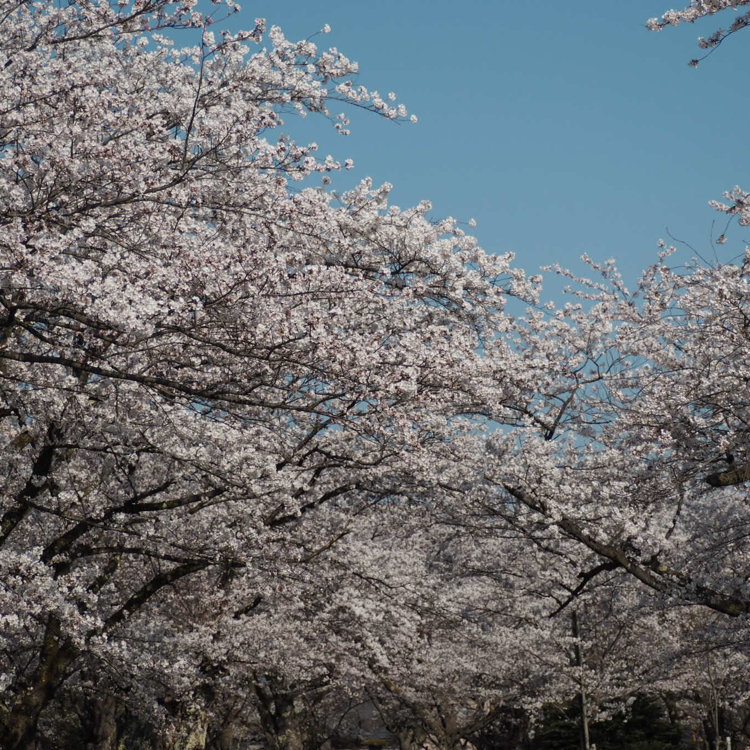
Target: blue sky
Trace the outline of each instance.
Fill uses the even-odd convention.
[[[531,270],[552,262],[574,267],[584,251],[599,260],[614,257],[629,280],[656,257],[656,240],[670,233],[712,258],[711,234],[722,234],[726,221],[706,204],[736,184],[750,185],[748,156],[743,143],[750,124],[750,99],[743,84],[750,62],[750,31],[734,36],[695,70],[686,62],[697,55],[696,38],[713,30],[719,22],[648,32],[644,21],[668,9],[668,0],[591,1],[531,0],[372,0],[258,0],[246,3],[232,26],[252,27],[256,15],[282,27],[289,38],[307,38],[328,22],[333,32],[315,39],[322,46],[335,46],[360,64],[360,82],[383,93],[393,90],[420,119],[417,125],[395,124],[366,114],[352,117],[352,136],[327,135],[327,128],[308,120],[294,135],[321,143],[321,151],[355,159],[356,168],[347,180],[368,176],[394,184],[393,201],[402,207],[429,198],[436,216],[474,217],[479,224],[473,231],[488,252],[515,251],[517,263]],[[720,254],[723,259],[742,251],[750,238],[750,230],[732,226]],[[684,248],[680,257],[687,261],[693,252]]]

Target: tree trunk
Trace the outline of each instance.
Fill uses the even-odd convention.
[[[304,733],[295,712],[294,698],[291,693],[275,687],[270,679],[263,681],[256,678],[254,686],[256,694],[259,700],[258,707],[262,725],[269,747],[275,750],[304,750]]]
[[[231,724],[226,724],[222,729],[216,741],[217,750],[234,750],[236,743],[236,732],[234,726]]]
[[[303,750],[304,746],[304,741],[303,734],[294,723],[290,723],[281,732],[277,739],[277,750]]]
[[[401,750],[419,750],[422,746],[425,736],[424,732],[420,729],[408,728],[398,732],[399,748]]]
[[[112,694],[107,694],[101,700],[97,701],[94,711],[94,722],[92,743],[89,750],[118,750],[117,709],[118,708],[116,699]]]
[[[65,672],[77,655],[77,650],[61,636],[61,627],[59,619],[53,615],[49,615],[38,665],[29,685],[21,694],[12,707],[2,718],[0,729],[0,745],[6,750],[35,750],[37,745],[37,725],[41,713],[53,697],[56,690],[64,679]]]
[[[184,742],[180,744],[179,748],[175,748],[175,750],[204,750],[206,745],[208,720],[206,712],[202,711],[190,711],[186,720],[186,730]]]

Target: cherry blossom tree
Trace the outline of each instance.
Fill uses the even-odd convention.
[[[248,32],[214,34],[211,19],[184,2],[3,2],[0,17],[0,431],[4,453],[0,523],[0,616],[3,624],[0,741],[7,748],[33,748],[40,731],[55,732],[51,703],[97,698],[93,722],[101,747],[115,742],[116,701],[138,708],[143,722],[165,726],[162,741],[178,747],[205,745],[210,705],[230,713],[238,708],[215,697],[221,679],[260,700],[270,684],[323,688],[332,677],[325,650],[337,633],[326,598],[342,568],[330,552],[351,534],[359,556],[349,563],[349,580],[361,580],[369,549],[350,525],[390,505],[417,515],[451,497],[467,474],[440,445],[474,444],[478,430],[522,423],[533,382],[517,352],[497,338],[515,324],[504,310],[508,296],[533,303],[538,288],[504,256],[488,256],[451,220],[431,221],[427,202],[406,210],[388,206],[388,189],[366,181],[341,196],[313,185],[311,180],[342,165],[279,133],[284,117],[308,113],[327,117],[345,134],[348,120],[333,107],[359,106],[391,120],[406,117],[405,108],[354,82],[357,66],[337,51],[289,41],[259,20]],[[366,599],[353,599],[338,617],[362,619]],[[280,747],[300,743],[281,727]],[[176,46],[180,33],[190,35],[191,46]],[[305,618],[318,625],[311,637]]]
[[[725,28],[719,28],[706,37],[699,37],[697,46],[706,51],[702,58],[690,60],[690,65],[695,66],[715,51],[726,39],[750,25],[750,10],[745,10],[750,4],[747,0],[692,0],[685,9],[667,11],[659,18],[650,18],[646,27],[652,30],[659,30],[684,23],[693,23],[716,14],[721,18],[732,18],[731,23]],[[750,222],[750,195],[738,185],[726,192],[723,201],[711,201],[714,208],[725,213],[731,218],[736,218],[739,226],[748,226]],[[720,244],[727,240],[723,233],[718,239]]]
[[[615,572],[632,576],[670,601],[705,606],[732,617],[744,617],[750,609],[745,533],[750,457],[747,452],[748,308],[748,255],[728,263],[669,266],[674,250],[664,247],[658,261],[643,272],[634,289],[628,289],[612,260],[600,263],[587,259],[595,278],[579,278],[558,266],[550,269],[570,279],[573,300],[559,309],[552,304],[529,310],[524,322],[507,333],[528,374],[536,369],[538,388],[532,400],[523,405],[528,419],[525,427],[493,432],[487,439],[471,493],[470,513],[484,513],[492,524],[516,528],[524,525],[531,538],[544,539],[550,555],[578,560],[573,579],[561,564],[558,584],[570,593],[560,605],[569,606],[595,578]],[[653,30],[723,12],[739,12],[730,28],[701,43],[709,49],[748,23],[740,2],[696,2],[648,23]],[[744,227],[750,220],[747,193],[738,186],[712,205]],[[460,459],[466,464],[472,460],[473,448]]]
[[[674,26],[684,23],[693,23],[707,17],[730,10],[734,12],[733,20],[727,28],[720,28],[716,30],[708,37],[700,37],[698,43],[700,48],[708,51],[704,57],[708,55],[724,41],[729,36],[750,25],[750,12],[742,10],[743,6],[749,6],[748,0],[691,0],[690,4],[681,10],[670,10],[666,12],[659,18],[652,18],[647,21],[647,28],[654,30],[660,30],[669,26]],[[701,60],[695,59],[689,63],[694,66],[698,65]]]
[[[670,269],[668,252],[628,291],[612,263],[591,265],[600,280],[572,279],[580,299],[562,308],[539,303],[539,280],[513,267],[511,255],[489,256],[452,219],[432,220],[428,203],[400,210],[368,179],[342,195],[320,185],[325,174],[349,166],[283,134],[284,118],[314,114],[346,134],[348,106],[390,119],[407,118],[406,108],[356,82],[357,65],[336,50],[286,39],[279,28],[214,33],[215,22],[187,1],[0,2],[0,487],[0,745],[20,750],[58,735],[114,748],[121,739],[165,747],[226,748],[256,732],[271,748],[308,748],[349,705],[366,699],[382,709],[405,744],[427,737],[444,747],[459,746],[500,715],[532,716],[547,701],[575,696],[583,674],[598,703],[627,698],[654,675],[644,663],[628,686],[609,644],[618,637],[632,649],[650,633],[663,632],[665,654],[674,652],[672,606],[706,607],[741,619],[750,611],[747,570],[748,381],[749,264]],[[746,195],[738,188],[720,209],[748,222]],[[696,4],[656,26],[710,14],[725,4]],[[568,616],[584,603],[592,615],[573,637]],[[657,684],[678,684],[664,658]]]
[[[745,535],[746,513],[747,358],[748,262],[682,271],[668,268],[666,251],[661,262],[646,271],[634,292],[627,290],[612,265],[595,266],[604,281],[581,281],[588,302],[546,315],[534,313],[535,334],[524,337],[525,357],[541,359],[551,340],[564,351],[568,369],[555,372],[552,356],[547,356],[547,392],[529,407],[531,424],[526,430],[497,431],[487,440],[487,454],[480,470],[488,487],[475,490],[476,503],[493,518],[515,523],[521,506],[528,522],[559,538],[552,548],[562,553],[572,541],[592,553],[591,560],[580,560],[581,585],[611,568],[629,574],[665,596],[704,605],[734,617],[748,612]]]

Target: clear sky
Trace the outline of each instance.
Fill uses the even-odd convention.
[[[750,185],[750,156],[744,146],[750,126],[750,93],[745,86],[750,63],[750,30],[735,35],[695,70],[686,63],[699,54],[696,37],[711,32],[719,22],[648,32],[643,23],[672,6],[668,0],[461,0],[257,0],[246,2],[232,26],[252,27],[256,15],[282,27],[288,38],[304,38],[329,23],[333,32],[315,39],[321,46],[335,46],[360,64],[360,82],[383,93],[393,90],[420,120],[416,125],[390,123],[370,115],[352,117],[352,136],[340,137],[309,121],[294,133],[320,142],[322,152],[355,159],[354,177],[372,176],[377,183],[388,181],[394,185],[393,202],[405,206],[426,198],[433,202],[435,216],[474,217],[479,225],[472,230],[487,251],[517,253],[517,263],[531,270],[552,262],[572,266],[584,251],[599,261],[614,256],[629,280],[655,258],[657,239],[670,233],[712,258],[711,234],[720,235],[727,221],[706,204],[736,184]],[[733,226],[719,255],[725,259],[742,251],[750,239],[750,230]]]

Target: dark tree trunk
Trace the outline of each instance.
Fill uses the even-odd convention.
[[[9,711],[2,717],[0,729],[0,746],[6,750],[36,750],[37,742],[37,725],[42,712],[54,695],[65,676],[65,672],[77,655],[76,649],[62,637],[60,621],[51,614],[48,618],[38,665],[29,685],[21,694]]]
[[[117,720],[118,708],[117,701],[114,695],[108,694],[98,700],[94,710],[94,721],[92,743],[89,750],[117,750],[118,742],[118,733]]]
[[[304,737],[299,725],[298,718],[295,714],[294,697],[291,693],[273,687],[269,681],[265,685],[256,679],[255,686],[255,691],[259,700],[258,705],[261,722],[269,747],[275,750],[304,750]]]

